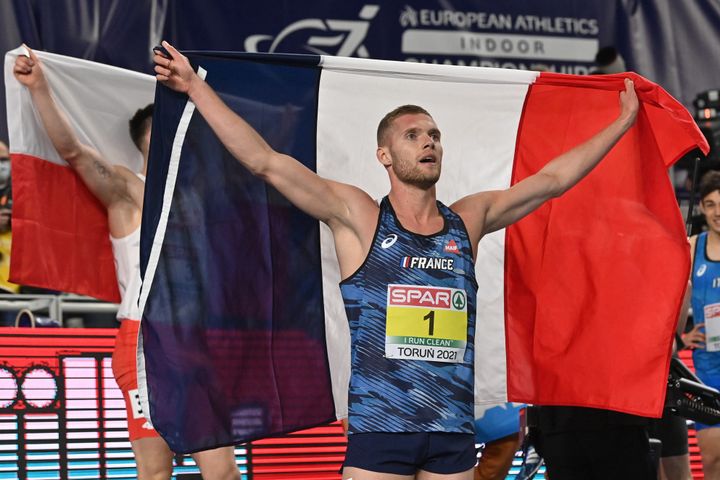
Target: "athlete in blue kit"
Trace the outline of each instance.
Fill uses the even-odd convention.
[[[694,330],[682,338],[685,343],[694,348],[693,361],[698,377],[706,384],[720,390],[720,171],[711,171],[703,176],[699,189],[700,197],[700,209],[706,220],[708,230],[690,238],[693,266],[691,275],[692,287],[692,305],[694,324]],[[696,423],[698,442],[702,456],[704,474],[708,478],[720,478],[720,425],[712,426]]]
[[[257,132],[231,110],[193,70],[185,57],[164,41],[170,57],[158,52],[154,57],[157,79],[168,87],[187,94],[227,149],[251,172],[269,183],[300,209],[328,225],[333,234],[342,279],[341,288],[350,325],[352,346],[349,403],[349,439],[343,479],[472,479],[475,459],[473,420],[473,376],[476,282],[473,270],[477,244],[483,236],[519,220],[547,200],[565,192],[587,174],[634,123],[639,104],[631,81],[625,80],[625,91],[620,93],[620,116],[588,141],[557,157],[536,174],[506,190],[481,192],[463,198],[448,207],[437,201],[435,184],[439,180],[443,153],[440,131],[430,114],[421,107],[405,104],[384,116],[377,129],[377,158],[388,174],[392,189],[379,204],[357,187],[321,178],[293,158],[273,150]],[[431,331],[434,342],[425,341]]]

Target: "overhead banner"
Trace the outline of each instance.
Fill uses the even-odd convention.
[[[201,50],[300,53],[473,66],[513,68],[585,75],[593,69],[595,53],[604,46],[615,46],[625,57],[627,68],[658,83],[690,109],[697,93],[720,87],[720,69],[706,69],[707,58],[712,58],[720,40],[720,6],[716,0],[698,0],[691,2],[669,2],[662,0],[573,1],[569,0],[530,1],[476,0],[409,0],[401,2],[383,2],[368,0],[289,2],[254,5],[250,12],[244,2],[217,0],[209,10],[203,2],[172,2],[165,0],[143,2],[130,9],[115,9],[110,2],[14,0],[0,3],[0,44],[7,51],[23,41],[33,48],[104,63],[152,74],[151,48],[165,38],[182,50]],[[0,124],[0,138],[4,138],[4,125]]]
[[[608,7],[590,3],[576,4],[537,5],[530,2],[515,2],[511,5],[501,2],[462,2],[449,9],[440,2],[416,1],[390,6],[374,3],[346,3],[314,9],[303,4],[302,14],[295,17],[290,7],[283,21],[269,11],[264,22],[262,14],[242,29],[243,50],[250,52],[295,52],[403,60],[412,62],[551,71],[563,73],[586,74],[592,68],[597,51],[602,44],[600,24],[608,19]]]

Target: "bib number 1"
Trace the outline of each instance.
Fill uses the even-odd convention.
[[[467,344],[467,297],[464,290],[451,288],[404,285],[388,285],[386,328],[385,357],[390,358],[413,360],[423,360],[455,363],[462,362]]]

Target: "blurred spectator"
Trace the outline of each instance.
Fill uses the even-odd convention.
[[[594,70],[591,70],[590,74],[612,74],[626,72],[626,65],[622,56],[614,46],[607,46],[600,49],[597,53],[595,59],[596,66]]]
[[[4,142],[0,141],[0,234],[10,230],[10,214],[12,203],[11,180],[11,167],[8,147]]]
[[[8,281],[11,244],[11,211],[12,203],[9,150],[5,142],[0,141],[0,293],[17,293],[19,287],[13,284]],[[0,326],[9,326],[14,324],[14,316],[17,312],[8,312],[0,311]]]
[[[4,142],[0,141],[0,292],[5,293],[18,293],[19,286],[13,284],[8,281],[10,260],[11,240],[11,221],[12,203],[11,180],[11,166],[8,147]]]
[[[481,416],[475,420],[475,438],[476,444],[485,444],[474,473],[474,480],[500,480],[506,478],[512,464],[515,454],[520,447],[520,412],[524,405],[509,403],[497,405],[485,410]]]

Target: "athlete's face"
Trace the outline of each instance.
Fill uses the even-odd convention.
[[[440,140],[441,134],[432,118],[424,114],[408,114],[399,117],[394,120],[386,136],[386,145],[378,148],[378,157],[385,166],[391,168],[397,178],[402,182],[425,189],[432,187],[440,178],[443,149]]]
[[[700,208],[705,217],[709,229],[715,233],[720,234],[720,191],[716,190],[704,197],[701,201]]]

